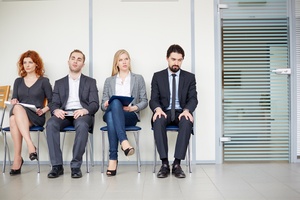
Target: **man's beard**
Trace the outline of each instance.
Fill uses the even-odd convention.
[[[173,72],[175,73],[180,70],[180,67],[177,65],[172,65],[174,66],[169,66],[169,69]]]

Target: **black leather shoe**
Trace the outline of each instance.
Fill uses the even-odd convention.
[[[53,166],[52,169],[48,174],[48,178],[55,178],[59,177],[59,176],[64,174],[64,170],[62,166],[60,165],[56,165],[58,166]]]
[[[31,161],[36,160],[38,160],[38,157],[37,152],[32,152],[34,153],[30,153],[29,157]]]
[[[80,168],[71,168],[71,177],[74,178],[81,178],[82,177],[82,173]]]
[[[21,174],[21,169],[24,162],[23,157],[22,160],[21,165],[19,169],[11,169],[10,172],[11,177],[12,176],[16,175]]]
[[[160,178],[164,178],[168,177],[168,176],[170,173],[170,169],[169,165],[165,164],[163,164],[160,169],[158,173],[157,172],[157,177]]]
[[[124,150],[121,148],[125,155],[126,156],[130,156],[134,154],[135,150],[133,147],[129,147],[131,148],[128,148]]]
[[[175,176],[175,177],[180,178],[185,178],[186,176],[181,167],[179,164],[175,164],[177,165],[173,165],[172,172],[172,174],[176,175]]]
[[[29,157],[31,161],[36,160],[38,160],[38,156],[36,151],[37,149],[35,146],[35,152],[29,154]]]

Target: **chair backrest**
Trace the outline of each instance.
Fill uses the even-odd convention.
[[[43,104],[44,107],[48,105],[48,101],[47,98],[45,98]]]
[[[0,107],[1,109],[5,109],[6,107],[5,101],[7,101],[9,96],[10,90],[10,86],[8,85],[6,86],[0,86]]]
[[[2,128],[3,123],[6,107],[5,101],[7,101],[10,93],[10,86],[8,85],[6,86],[0,86],[0,108],[2,111],[2,115],[0,123],[0,131]]]

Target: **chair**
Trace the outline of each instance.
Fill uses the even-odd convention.
[[[93,121],[93,126],[90,128],[88,137],[88,141],[86,145],[86,153],[85,151],[86,157],[86,168],[88,174],[90,171],[88,155],[89,155],[89,151],[90,149],[90,153],[91,165],[94,166],[93,151],[93,135],[94,123]],[[60,131],[64,133],[63,137],[62,146],[62,152],[63,152],[65,137],[67,132],[74,132],[76,131],[74,126],[67,126],[67,127]]]
[[[9,85],[5,86],[0,86],[0,108],[2,112],[2,115],[0,123],[0,130],[3,135],[4,141],[4,157],[2,170],[4,174],[5,170],[6,160],[6,152],[8,152],[8,156],[10,164],[11,164],[10,154],[9,152],[9,148],[7,144],[6,132],[2,130],[3,126],[4,116],[5,116],[6,106],[5,101],[7,101],[9,96],[10,90],[10,86]]]
[[[42,126],[33,126],[29,128],[29,131],[32,132],[36,132],[38,133],[38,137],[37,152],[38,157],[37,162],[38,169],[37,173],[40,173],[40,161],[39,157],[40,141],[40,133],[44,133],[44,127]],[[6,132],[10,132],[10,127],[6,127],[2,129],[3,134],[4,132],[5,141],[7,140],[6,137]],[[4,159],[3,169],[3,173],[5,172],[6,162],[6,155],[7,151],[5,151],[4,154],[5,154]],[[47,99],[45,99],[43,104],[45,105],[43,106],[46,106],[48,102]],[[8,146],[6,142],[7,147],[5,148],[9,149]],[[8,154],[9,156],[10,157],[9,153],[9,151],[8,149]],[[9,157],[9,160],[10,160],[10,159]],[[46,138],[46,135],[45,136]]]
[[[137,161],[137,165],[138,173],[140,173],[141,169],[140,151],[139,144],[139,132],[141,129],[141,127],[137,126],[126,126],[125,128],[126,132],[132,132],[134,136],[136,144],[135,150],[136,150]],[[105,153],[105,132],[107,132],[107,126],[103,126],[105,127],[101,127],[100,129],[102,132],[102,162],[101,173],[105,172],[104,171],[104,167]]]
[[[189,169],[189,173],[192,173],[191,165],[190,150],[190,144],[188,144],[186,156],[186,167],[187,165]],[[156,171],[157,159],[157,148],[155,140],[154,141],[154,158],[153,169],[153,173],[157,172]],[[178,132],[179,128],[178,126],[174,125],[170,125],[166,127],[166,131],[169,132]]]

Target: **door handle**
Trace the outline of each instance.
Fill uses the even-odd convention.
[[[279,75],[290,75],[291,73],[291,69],[289,68],[282,68],[284,69],[279,69],[273,70],[271,71]]]
[[[219,138],[219,142],[220,144],[218,145],[222,145],[222,143],[226,142],[230,142],[231,141],[231,137],[221,137]]]

